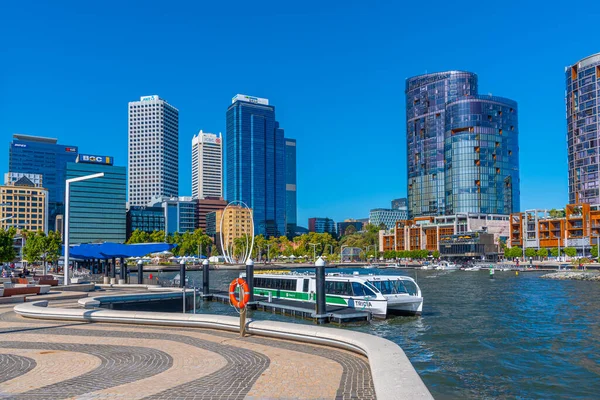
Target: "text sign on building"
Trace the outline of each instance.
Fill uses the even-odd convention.
[[[18,147],[25,148],[28,146],[26,144],[16,143],[14,143],[14,147]]]
[[[203,134],[202,137],[202,142],[205,143],[216,144],[220,144],[221,142],[221,138],[217,137],[216,135],[210,134]]]
[[[159,97],[156,95],[152,95],[148,96],[144,96],[140,97],[140,101],[146,101],[159,100]]]
[[[242,101],[257,104],[265,105],[269,105],[269,100],[264,98],[258,98],[256,97],[239,94],[238,94],[232,98],[232,103],[234,103],[237,101]]]
[[[113,165],[113,157],[107,156],[97,156],[91,155],[79,154],[77,161],[79,163],[103,164],[106,165]]]

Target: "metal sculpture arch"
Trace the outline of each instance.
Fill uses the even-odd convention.
[[[245,263],[251,256],[254,244],[254,223],[252,210],[242,201],[237,200],[229,203],[222,212],[219,229],[220,240],[224,258],[226,263],[231,264],[235,263],[235,246],[234,239],[232,239],[230,244],[229,235],[226,234],[225,241],[223,235],[223,224],[227,211],[230,206],[239,206],[250,211],[250,228],[248,233],[246,227],[242,225],[242,233],[245,234],[246,239],[246,243],[241,254],[241,259],[237,262]]]

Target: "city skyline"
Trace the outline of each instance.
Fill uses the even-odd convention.
[[[220,5],[180,7],[172,10],[181,21],[172,34],[187,36],[170,50],[183,54],[173,58],[152,58],[158,69],[173,69],[178,73],[161,76],[139,67],[151,43],[130,52],[126,44],[113,41],[135,30],[161,20],[157,7],[148,6],[139,22],[110,16],[89,5],[52,8],[42,4],[30,14],[23,5],[10,5],[5,28],[14,31],[27,27],[28,33],[9,45],[8,53],[21,62],[5,66],[7,79],[3,79],[1,131],[7,137],[15,133],[58,138],[60,143],[78,145],[83,153],[113,154],[122,166],[126,156],[126,118],[123,104],[142,95],[155,92],[180,108],[180,195],[191,195],[190,138],[201,129],[211,132],[225,131],[222,109],[234,93],[247,93],[270,98],[278,107],[278,117],[290,135],[303,144],[298,148],[298,222],[315,215],[328,215],[335,220],[366,217],[370,208],[387,207],[390,199],[406,195],[404,106],[403,91],[405,78],[429,71],[470,70],[481,75],[480,93],[499,93],[518,102],[520,115],[521,209],[562,207],[568,200],[564,68],[599,51],[592,42],[569,40],[548,27],[556,23],[570,26],[556,10],[543,9],[544,21],[529,21],[526,9],[518,16],[509,5],[487,17],[490,25],[515,16],[514,24],[526,26],[510,32],[483,31],[476,39],[432,50],[411,42],[409,33],[416,23],[408,20],[400,31],[392,21],[404,12],[401,5],[378,5],[365,10],[357,3],[349,3],[342,11],[330,4],[310,13],[283,6],[256,10],[242,5],[233,14]],[[243,71],[220,62],[198,64],[194,49],[201,47],[217,61],[226,51],[224,45],[239,33],[226,30],[226,26],[254,27],[256,35],[277,29],[280,37],[261,46],[268,51],[254,54],[255,44],[239,53],[247,65]],[[100,38],[87,12],[94,11],[114,27],[115,32]],[[36,118],[29,118],[25,105],[40,92],[54,100],[35,110]],[[460,11],[441,3],[434,7],[432,18],[458,18]],[[373,166],[339,170],[354,157],[373,160]],[[61,21],[61,26],[34,43],[33,38],[53,19]],[[194,26],[194,11],[213,16],[202,31]],[[583,20],[593,21],[600,7],[593,4]],[[439,28],[423,34],[421,44],[438,36]],[[366,189],[354,190],[350,180],[369,183]],[[93,50],[80,47],[79,42],[93,39]],[[536,68],[514,68],[514,59]],[[123,15],[135,14],[135,7],[124,7]],[[583,34],[592,33],[590,24],[582,23]],[[327,149],[327,157],[314,158],[314,153]],[[534,38],[540,43],[532,49],[527,38]],[[299,74],[297,79],[287,79],[288,70]],[[260,25],[263,21],[276,23],[267,30]],[[359,20],[364,22],[358,30],[349,29]],[[1,154],[0,165],[7,165],[6,154]],[[293,40],[301,32],[304,43]],[[72,31],[79,31],[81,37],[70,37]],[[335,35],[336,31],[350,32],[347,36]],[[316,26],[316,34],[303,26]],[[191,41],[203,38],[196,47]],[[365,56],[355,60],[357,52]]]

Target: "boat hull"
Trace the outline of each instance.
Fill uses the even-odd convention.
[[[398,295],[384,295],[388,300],[387,308],[388,310],[388,314],[399,315],[421,315],[422,311],[423,303],[423,298],[418,296]]]

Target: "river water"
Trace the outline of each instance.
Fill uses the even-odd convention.
[[[531,399],[600,399],[600,285],[596,282],[540,280],[541,273],[531,272],[496,272],[494,279],[490,279],[488,272],[445,271],[369,270],[358,271],[379,274],[401,274],[416,277],[424,297],[423,315],[419,317],[397,317],[364,325],[342,327],[385,337],[401,346],[436,399],[483,399],[506,398]],[[211,288],[225,289],[238,271],[211,271]],[[235,315],[235,309],[215,301],[200,304],[198,312]],[[270,319],[300,323],[308,322],[265,312],[254,311],[251,317],[255,319]],[[188,277],[201,287],[202,272],[189,272]],[[353,272],[338,269],[337,272]]]

